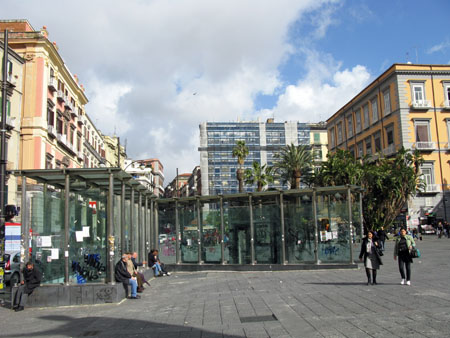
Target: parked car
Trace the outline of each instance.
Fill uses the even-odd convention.
[[[165,242],[168,238],[168,235],[166,234],[160,234],[159,237],[159,243],[161,244]]]
[[[6,261],[5,270],[5,281],[6,283],[10,283],[10,285],[13,285],[20,282],[20,252],[14,252],[10,253],[5,253],[5,263]]]
[[[431,225],[422,225],[422,234],[436,234],[436,229]]]

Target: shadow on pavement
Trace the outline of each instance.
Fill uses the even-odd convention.
[[[134,319],[124,319],[109,317],[93,317],[75,318],[68,316],[49,315],[35,318],[42,321],[38,326],[44,326],[43,320],[61,322],[60,326],[48,330],[36,331],[36,326],[28,326],[28,333],[9,334],[5,336],[0,334],[0,337],[45,337],[54,335],[72,337],[97,337],[99,336],[108,337],[200,337],[205,336],[214,338],[217,337],[238,337],[236,336],[212,332],[192,327],[157,323],[150,321]],[[147,315],[151,316],[150,311]]]
[[[365,282],[311,282],[307,283],[303,283],[303,284],[316,285],[340,285],[344,286],[347,285],[351,286],[353,285],[357,285],[368,286],[366,285],[367,283]],[[399,285],[399,283],[388,283],[378,282],[377,285],[373,285],[375,286],[390,285]]]

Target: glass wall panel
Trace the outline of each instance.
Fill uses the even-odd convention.
[[[198,217],[196,204],[196,200],[191,200],[184,202],[179,202],[178,206],[179,220],[181,236],[180,248],[181,252],[181,263],[198,263]]]
[[[235,199],[224,200],[224,212],[225,232],[224,236],[225,248],[225,261],[230,264],[251,264],[251,248],[250,244],[251,239],[250,222],[249,205],[248,198],[233,198]]]
[[[349,239],[349,226],[348,213],[347,196],[346,191],[334,192],[317,192],[317,209],[319,233],[319,246],[318,251],[319,257],[319,261],[323,263],[346,262],[350,262],[350,253],[351,247]]]
[[[43,275],[41,283],[43,284],[64,283],[64,208],[63,191],[52,189],[43,190],[41,185],[29,185],[27,188],[28,215],[30,220],[30,228],[32,231],[31,246],[33,259]],[[38,189],[42,191],[29,191],[33,189]]]
[[[139,228],[138,223],[139,225],[138,215],[139,217],[138,208],[138,203],[135,202],[133,205],[133,222],[132,227],[133,225],[132,232],[132,241],[130,251],[133,252],[135,251],[138,252],[139,244],[140,233],[139,232]]]
[[[119,195],[114,195],[114,204],[113,208],[114,216],[114,225],[115,247],[115,260],[117,261],[121,258],[122,251],[121,246],[122,248],[121,227],[120,225],[121,221],[121,211],[120,204],[121,200]]]
[[[283,195],[284,205],[285,237],[286,243],[286,258],[289,264],[306,263],[311,263],[315,262],[315,246],[314,241],[315,237],[314,226],[314,217],[312,201],[313,198],[312,193],[307,193],[295,196],[291,195]]]
[[[159,230],[159,237],[158,241],[159,245],[159,255],[160,259],[163,263],[170,264],[176,264],[176,235],[175,212],[175,203],[160,203],[158,212]]]
[[[124,230],[125,236],[125,245],[126,251],[130,251],[131,249],[131,230],[130,223],[131,225],[130,206],[130,200],[126,199],[125,202],[125,232]]]
[[[202,232],[202,258],[203,262],[208,263],[221,263],[221,233],[220,206],[220,202],[210,202],[208,203],[202,203],[201,206]]]
[[[81,284],[94,282],[98,283],[102,283],[106,281],[106,271],[107,267],[106,260],[107,251],[106,242],[106,226],[107,222],[106,199],[106,192],[99,189],[92,189],[92,188],[78,194],[70,193],[69,214],[69,271],[70,269],[69,282],[72,284]]]
[[[252,201],[254,230],[255,259],[257,263],[266,264],[279,264],[282,262],[281,231],[279,196],[277,195],[269,195],[271,196],[257,197],[255,196]]]

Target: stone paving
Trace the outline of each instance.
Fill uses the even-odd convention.
[[[392,256],[393,243],[388,241],[383,265],[378,277],[379,286],[366,286],[364,269],[350,270],[289,271],[283,272],[220,272],[180,273],[151,281],[152,287],[145,290],[140,300],[125,300],[119,304],[59,308],[31,309],[17,313],[5,308],[0,308],[0,337],[240,337],[450,337],[450,288],[449,284],[450,240],[431,236],[417,243],[423,255],[412,264],[412,286],[401,286],[397,265]]]

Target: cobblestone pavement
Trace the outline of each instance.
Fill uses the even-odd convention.
[[[126,300],[121,303],[92,306],[36,309],[30,308],[18,313],[0,307],[0,337],[243,337],[450,337],[450,294],[449,279],[450,239],[437,239],[434,235],[417,244],[423,255],[412,264],[412,286],[401,286],[397,265],[392,258],[393,242],[388,242],[382,268],[378,276],[379,285],[367,287],[364,269],[354,270],[295,271],[281,272],[240,272],[180,273],[151,281],[152,287],[145,290],[140,300]]]

